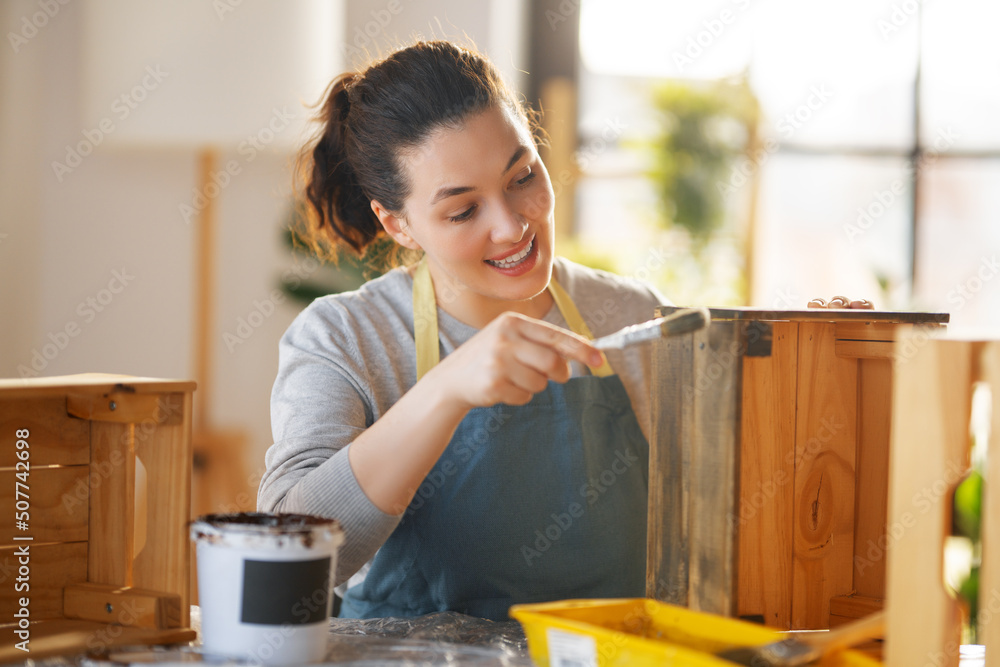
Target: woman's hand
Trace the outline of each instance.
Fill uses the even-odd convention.
[[[807,305],[808,308],[823,308],[846,309],[863,309],[874,310],[874,304],[866,299],[852,300],[842,296],[836,296],[829,300],[829,302],[821,298],[812,299]]]
[[[508,311],[498,317],[444,359],[428,373],[425,379],[439,384],[451,398],[464,408],[483,407],[501,403],[520,405],[529,402],[534,394],[543,391],[550,380],[565,382],[571,375],[569,361],[574,360],[595,367],[603,362],[601,353],[582,337],[548,323]]]

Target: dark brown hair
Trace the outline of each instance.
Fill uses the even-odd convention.
[[[395,52],[362,72],[344,74],[330,83],[315,119],[321,125],[315,137],[299,153],[296,171],[300,189],[307,202],[309,228],[304,235],[321,256],[330,258],[344,245],[361,254],[385,234],[369,203],[376,199],[389,211],[403,214],[403,203],[410,192],[400,158],[414,150],[435,130],[442,127],[458,127],[466,117],[489,109],[506,107],[536,131],[535,117],[515,97],[491,62],[478,53],[446,41],[423,41]]]

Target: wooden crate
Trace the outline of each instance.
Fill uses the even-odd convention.
[[[752,309],[712,309],[713,324],[700,331],[655,343],[646,596],[706,611],[757,618],[776,628],[821,629],[881,607],[885,592],[885,559],[874,552],[885,545],[890,411],[892,393],[893,340],[902,330],[942,326],[948,315],[842,310],[767,311]],[[670,314],[675,308],[660,308],[658,314]]]
[[[984,484],[982,527],[982,563],[979,586],[979,643],[986,645],[985,667],[1000,667],[1000,411],[1000,340],[922,340],[907,336],[897,342],[898,349],[911,351],[895,368],[890,473],[889,523],[893,536],[888,548],[886,646],[886,664],[890,667],[916,665],[953,667],[959,663],[961,620],[958,604],[945,590],[942,578],[945,538],[950,533],[954,487],[969,467],[971,399],[975,382],[987,382],[992,392],[992,412]]]
[[[0,643],[0,662],[88,650],[97,651],[124,644],[155,644],[190,641],[196,635],[189,627],[190,550],[187,531],[191,491],[191,397],[196,383],[116,375],[86,374],[58,377],[0,381],[0,517],[5,527],[0,533],[0,621],[4,635],[16,643]],[[29,654],[16,647],[25,637],[13,634],[27,609]]]

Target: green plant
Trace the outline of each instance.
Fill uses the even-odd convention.
[[[760,109],[745,77],[736,79],[703,83],[671,81],[654,88],[653,105],[661,129],[648,145],[653,160],[649,175],[655,185],[661,214],[665,225],[680,225],[690,234],[697,253],[724,223],[725,201],[719,184],[728,181],[735,160],[742,157],[755,140]]]

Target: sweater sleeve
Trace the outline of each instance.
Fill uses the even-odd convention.
[[[337,312],[329,307],[321,314],[315,304],[302,313],[283,336],[279,345],[279,367],[271,398],[271,418],[274,444],[268,449],[265,459],[266,470],[260,484],[257,503],[259,511],[306,513],[338,519],[345,534],[345,541],[339,552],[335,584],[344,582],[374,555],[398,524],[400,517],[384,513],[371,503],[357,482],[348,460],[349,444],[371,424],[370,389],[356,362],[358,353],[347,332],[351,327],[337,321]]]

